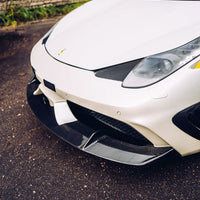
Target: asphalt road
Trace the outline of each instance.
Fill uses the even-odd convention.
[[[183,158],[176,156],[166,158],[147,166],[141,167],[128,166],[108,161],[89,155],[78,150],[67,144],[58,138],[40,123],[31,111],[27,103],[26,96],[26,86],[32,75],[29,59],[30,52],[32,47],[56,21],[57,19],[49,20],[18,27],[15,31],[12,27],[10,30],[0,29],[0,200],[12,200],[17,199],[28,200],[32,199],[63,200],[81,200],[92,199],[102,200],[106,199],[119,200],[148,199],[152,200],[175,199],[180,200],[182,199],[195,200],[200,198],[200,154],[195,155]]]

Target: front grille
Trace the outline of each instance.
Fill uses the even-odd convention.
[[[152,144],[149,141],[133,128],[125,123],[122,122],[107,116],[91,110],[76,104],[69,101],[68,100],[68,104],[71,110],[74,115],[78,120],[96,130],[100,130],[102,131],[111,137],[133,144],[142,145]]]
[[[176,115],[174,116],[172,120],[175,125],[188,134],[197,139],[200,140],[200,103],[198,103],[180,112]]]

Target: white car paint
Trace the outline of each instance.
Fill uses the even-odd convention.
[[[65,17],[59,22],[48,40],[46,45],[49,53],[57,59],[63,62],[77,66],[89,70],[93,70],[133,60],[169,50],[187,43],[200,35],[200,20],[199,15],[200,1],[156,1],[128,0],[124,1],[120,0],[94,0],[82,6]],[[61,55],[58,53],[65,49]]]

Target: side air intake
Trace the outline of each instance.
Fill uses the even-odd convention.
[[[175,125],[188,134],[193,137],[199,140],[200,140],[200,103],[198,103],[180,112],[174,116],[172,120]]]

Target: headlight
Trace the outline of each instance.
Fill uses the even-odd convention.
[[[150,85],[159,81],[163,79],[186,64],[192,60],[200,55],[200,37],[188,43],[187,44],[177,48],[169,51],[144,58],[140,63],[138,63],[128,75],[123,82],[123,86],[126,87],[130,87],[134,88],[143,87]]]

